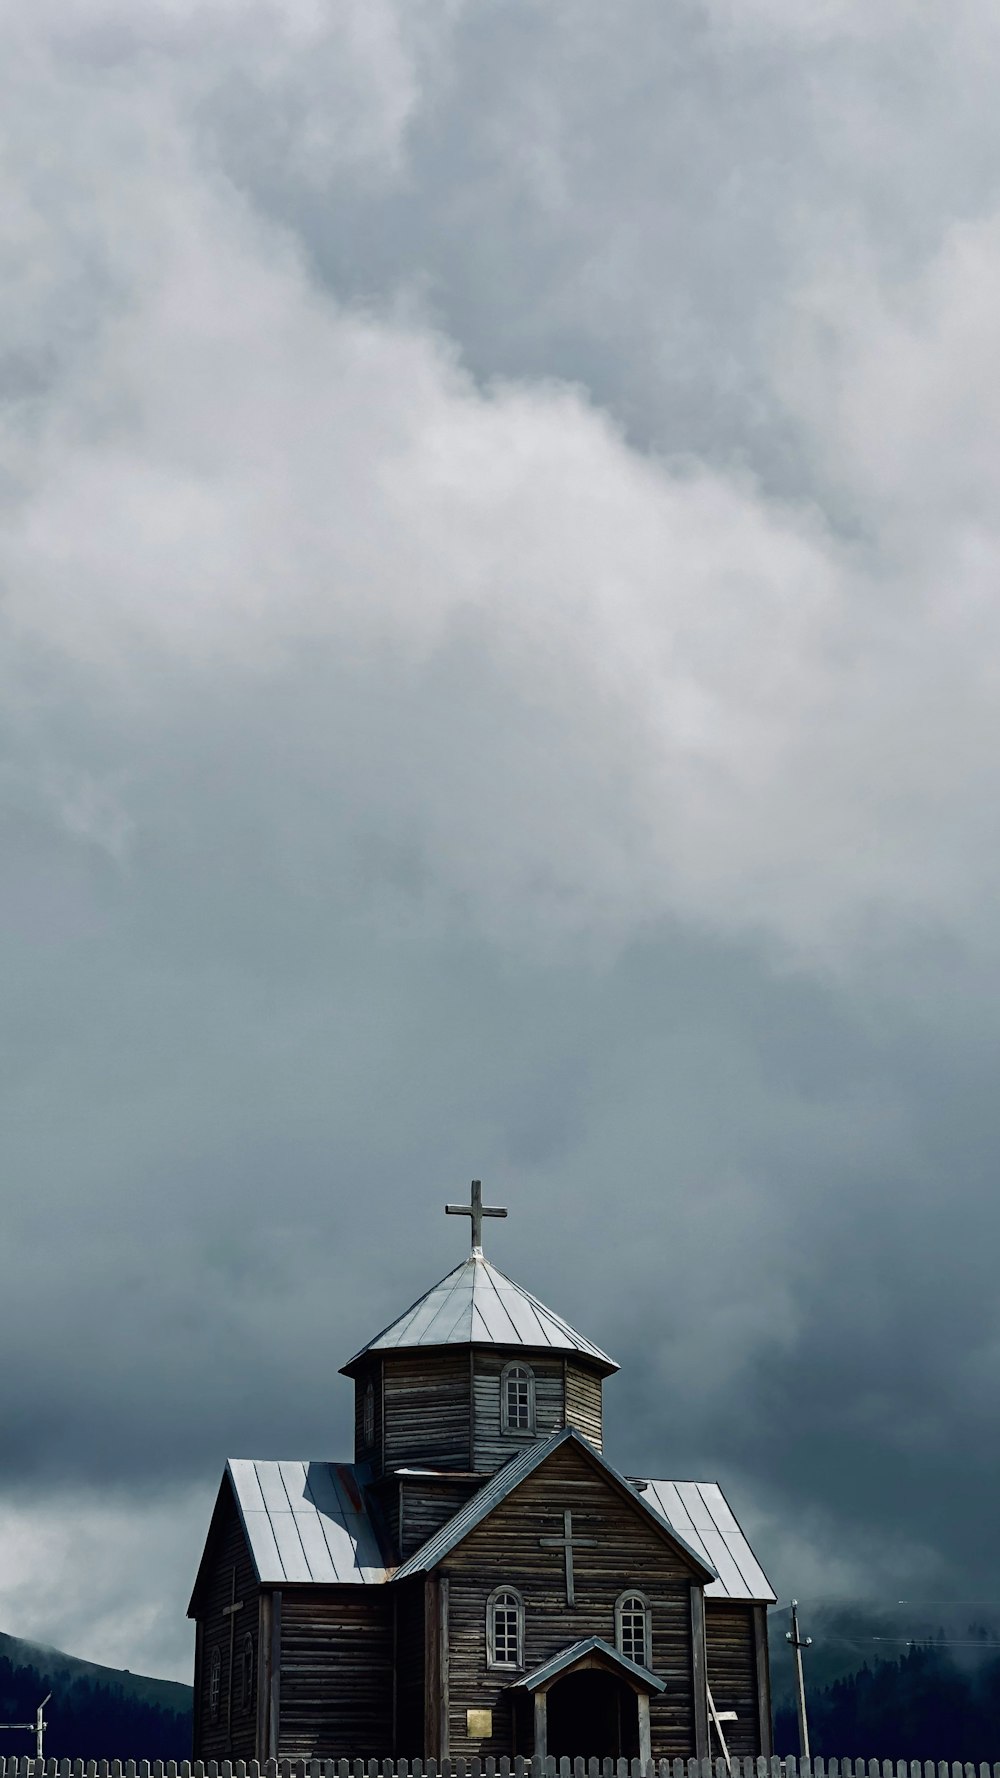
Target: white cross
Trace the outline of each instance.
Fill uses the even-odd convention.
[[[574,1538],[572,1524],[572,1509],[564,1509],[563,1515],[564,1533],[562,1537],[543,1537],[538,1540],[542,1547],[563,1549],[565,1562],[566,1600],[567,1607],[573,1607],[575,1603],[573,1557],[574,1548],[585,1547],[597,1547],[597,1540],[580,1537]]]

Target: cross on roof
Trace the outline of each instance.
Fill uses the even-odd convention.
[[[482,1200],[482,1182],[474,1179],[471,1183],[471,1201],[469,1206],[445,1205],[445,1214],[469,1216],[471,1220],[471,1246],[473,1254],[482,1254],[482,1225],[484,1217],[491,1218],[506,1218],[508,1212],[506,1208],[484,1206]]]

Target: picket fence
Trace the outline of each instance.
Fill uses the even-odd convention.
[[[388,1761],[334,1760],[202,1761],[40,1760],[29,1757],[0,1758],[0,1778],[1000,1778],[1000,1763],[843,1758],[747,1757],[660,1760],[643,1763],[638,1760],[550,1758],[525,1758]]]

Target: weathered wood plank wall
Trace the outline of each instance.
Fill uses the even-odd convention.
[[[207,1759],[253,1758],[257,1751],[256,1699],[259,1670],[259,1605],[260,1591],[231,1491],[227,1488],[221,1499],[213,1530],[215,1553],[211,1573],[198,1606],[195,1685],[194,1734],[196,1756]],[[251,1636],[253,1647],[251,1697],[244,1697],[242,1655],[245,1636]],[[212,1713],[209,1688],[213,1650],[219,1650],[220,1684],[217,1710]],[[226,1608],[232,1603],[234,1570],[236,1598],[243,1606],[234,1616],[232,1639],[232,1673],[230,1669],[231,1630]]]
[[[392,1757],[392,1602],[385,1588],[343,1588],[326,1590],[313,1587],[306,1592],[287,1588],[283,1597],[280,1642],[281,1651],[280,1750],[285,1758],[311,1759],[319,1748],[342,1747],[346,1758]]]
[[[375,1358],[368,1363],[355,1379],[355,1463],[370,1462],[376,1475],[380,1474],[382,1469],[383,1422],[383,1369],[381,1359]],[[365,1438],[364,1415],[365,1395],[369,1381],[373,1385],[374,1433],[370,1440]]]
[[[536,1437],[545,1437],[569,1424],[575,1427],[601,1451],[602,1447],[602,1378],[586,1365],[560,1355],[548,1358],[533,1352],[523,1356],[533,1371],[535,1384]],[[501,1431],[501,1376],[506,1365],[520,1356],[516,1352],[474,1349],[473,1403],[474,1407],[473,1468],[491,1473],[505,1462],[524,1440]]]
[[[528,1672],[579,1639],[596,1634],[615,1641],[615,1602],[622,1590],[622,1573],[638,1573],[652,1612],[652,1665],[667,1689],[650,1703],[654,1755],[686,1754],[696,1745],[691,1655],[691,1570],[624,1497],[612,1490],[578,1448],[568,1444],[554,1454],[537,1476],[529,1477],[446,1557],[436,1572],[449,1580],[450,1707],[448,1753],[503,1757],[514,1752],[509,1693],[511,1673],[488,1668],[485,1629],[488,1596],[498,1585],[515,1586],[526,1599],[524,1661]],[[576,1553],[575,1605],[568,1607],[562,1552],[540,1546],[540,1537],[562,1531],[562,1508],[571,1507],[576,1534],[591,1541]],[[484,1707],[493,1708],[493,1735],[489,1742],[472,1742],[467,1738],[466,1711]]]
[[[756,1755],[759,1750],[756,1649],[755,1645],[753,1606],[706,1599],[705,1618],[708,1680],[717,1711],[737,1711],[737,1721],[724,1725],[729,1753],[737,1755]]]
[[[457,1348],[432,1354],[423,1351],[386,1355],[384,1362],[383,1407],[384,1416],[383,1461],[386,1468],[410,1465],[432,1468],[468,1470],[470,1466],[469,1360],[466,1348]]]
[[[506,1366],[514,1360],[520,1361],[520,1355],[503,1350],[473,1349],[474,1431],[474,1469],[491,1473],[511,1458],[531,1436],[501,1432],[501,1375]],[[523,1363],[530,1364],[535,1380],[536,1437],[541,1438],[561,1429],[564,1424],[564,1370],[561,1356],[546,1359],[526,1354]]]
[[[491,1473],[509,1458],[524,1440],[501,1430],[501,1377],[506,1364],[519,1357],[517,1351],[459,1348],[390,1353],[358,1370],[355,1380],[355,1461],[372,1461],[375,1474],[406,1465]],[[602,1446],[602,1381],[600,1375],[585,1363],[559,1355],[531,1353],[523,1356],[535,1375],[536,1437],[545,1437],[568,1424],[574,1426],[600,1450]],[[369,1379],[374,1383],[375,1428],[372,1442],[364,1437],[364,1398]]]
[[[398,1483],[399,1499],[397,1533],[400,1556],[403,1560],[422,1546],[434,1532],[448,1522],[483,1484],[481,1476],[455,1477],[451,1479],[408,1478]]]
[[[602,1378],[582,1363],[567,1359],[565,1365],[565,1423],[573,1426],[586,1437],[600,1452],[603,1448],[602,1407]]]

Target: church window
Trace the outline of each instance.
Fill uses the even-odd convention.
[[[492,1593],[487,1606],[487,1658],[489,1667],[520,1668],[523,1664],[524,1607],[520,1594],[512,1587],[502,1587]]]
[[[217,1721],[219,1716],[221,1691],[221,1673],[222,1667],[220,1647],[216,1646],[211,1650],[209,1676],[209,1705],[210,1717],[213,1722]]]
[[[241,1675],[241,1704],[246,1710],[251,1707],[253,1698],[254,1656],[254,1646],[252,1634],[248,1633],[244,1638],[242,1654]]]
[[[375,1444],[375,1394],[373,1381],[369,1379],[365,1387],[363,1401],[363,1444],[365,1448],[369,1448]]]
[[[616,1633],[616,1644],[620,1653],[640,1666],[649,1668],[651,1657],[651,1615],[648,1602],[643,1595],[635,1592],[628,1592],[620,1596],[615,1607]]]
[[[535,1385],[534,1374],[528,1365],[513,1362],[505,1367],[501,1376],[501,1430],[506,1433],[522,1433],[533,1434],[535,1430]]]

